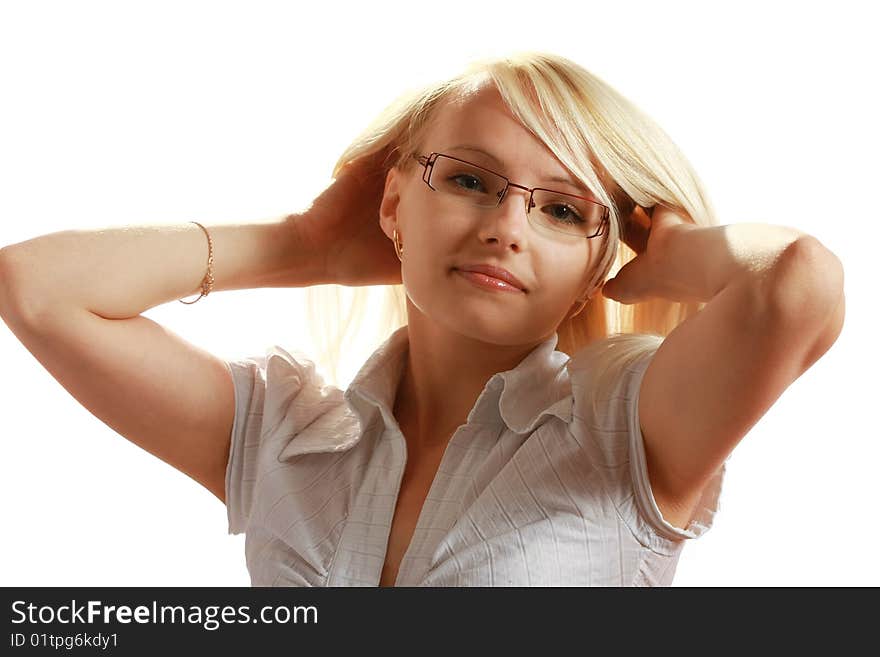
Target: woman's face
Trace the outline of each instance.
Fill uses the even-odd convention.
[[[402,280],[412,307],[451,330],[493,344],[514,345],[543,340],[580,304],[576,301],[594,290],[587,288],[608,235],[588,239],[562,234],[558,237],[532,227],[525,209],[529,192],[510,186],[502,204],[495,208],[473,208],[428,187],[422,179],[424,168],[414,161],[408,170],[390,169],[380,210],[381,228],[391,240],[395,226],[403,249]],[[488,84],[472,95],[440,107],[424,139],[423,156],[435,151],[458,157],[505,175],[513,182],[529,187],[545,187],[575,194],[584,193],[550,179],[557,176],[575,180],[549,150],[513,117],[495,87]],[[525,292],[507,292],[481,288],[461,274],[460,266],[478,263],[506,268],[522,282]],[[471,150],[457,148],[463,144],[481,149],[495,157]]]

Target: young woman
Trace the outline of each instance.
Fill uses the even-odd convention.
[[[198,481],[227,505],[230,533],[247,532],[246,559],[254,585],[461,586],[669,585],[684,544],[708,531],[719,505],[726,460],[741,439],[791,383],[827,351],[840,332],[844,316],[843,271],[839,259],[812,236],[780,224],[718,224],[695,172],[661,129],[620,94],[575,63],[544,52],[477,61],[460,75],[398,98],[339,158],[332,183],[306,211],[264,224],[130,227],[98,231],[64,231],[9,246],[0,251],[2,317],[20,340],[69,392],[114,430]],[[391,333],[344,390],[326,383],[311,360],[274,345],[262,356],[226,362],[180,339],[139,313],[192,292],[201,276],[200,291],[314,285],[389,286]]]

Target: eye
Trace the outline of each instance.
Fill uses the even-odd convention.
[[[554,219],[563,223],[583,223],[583,219],[575,209],[565,204],[554,204],[544,207],[555,208],[560,208],[566,213],[561,216],[550,212]]]
[[[457,181],[458,179],[462,179],[470,181],[474,181],[480,188],[483,188],[482,182],[477,177],[467,174],[459,174],[454,176],[450,176],[449,180]],[[485,191],[485,189],[478,190],[473,187],[465,185],[460,185],[462,188],[477,191]]]

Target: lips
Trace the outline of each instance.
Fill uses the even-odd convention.
[[[498,279],[502,280],[518,288],[523,291],[527,291],[523,283],[509,271],[501,267],[487,264],[468,264],[457,267],[459,270],[480,273]]]

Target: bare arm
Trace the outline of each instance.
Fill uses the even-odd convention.
[[[223,360],[186,341],[140,313],[153,306],[197,293],[207,263],[207,238],[195,223],[163,226],[131,226],[93,230],[69,230],[42,236],[0,249],[0,315],[19,340],[74,398],[119,434],[193,478],[225,502],[225,475],[234,410],[232,382]],[[258,287],[300,287],[327,282],[313,253],[302,247],[292,217],[252,224],[206,225],[214,244],[214,291]]]
[[[6,292],[0,295],[0,304],[34,316],[61,307],[86,309],[105,319],[133,318],[151,307],[198,293],[207,267],[208,244],[204,232],[193,222],[163,225],[137,225],[88,230],[68,230],[52,233],[7,246],[0,250],[0,261],[3,265]],[[205,225],[212,238],[214,249],[214,291],[263,287],[301,287],[324,283],[321,261],[305,249],[298,249],[296,226],[299,214],[261,222],[243,224]]]

